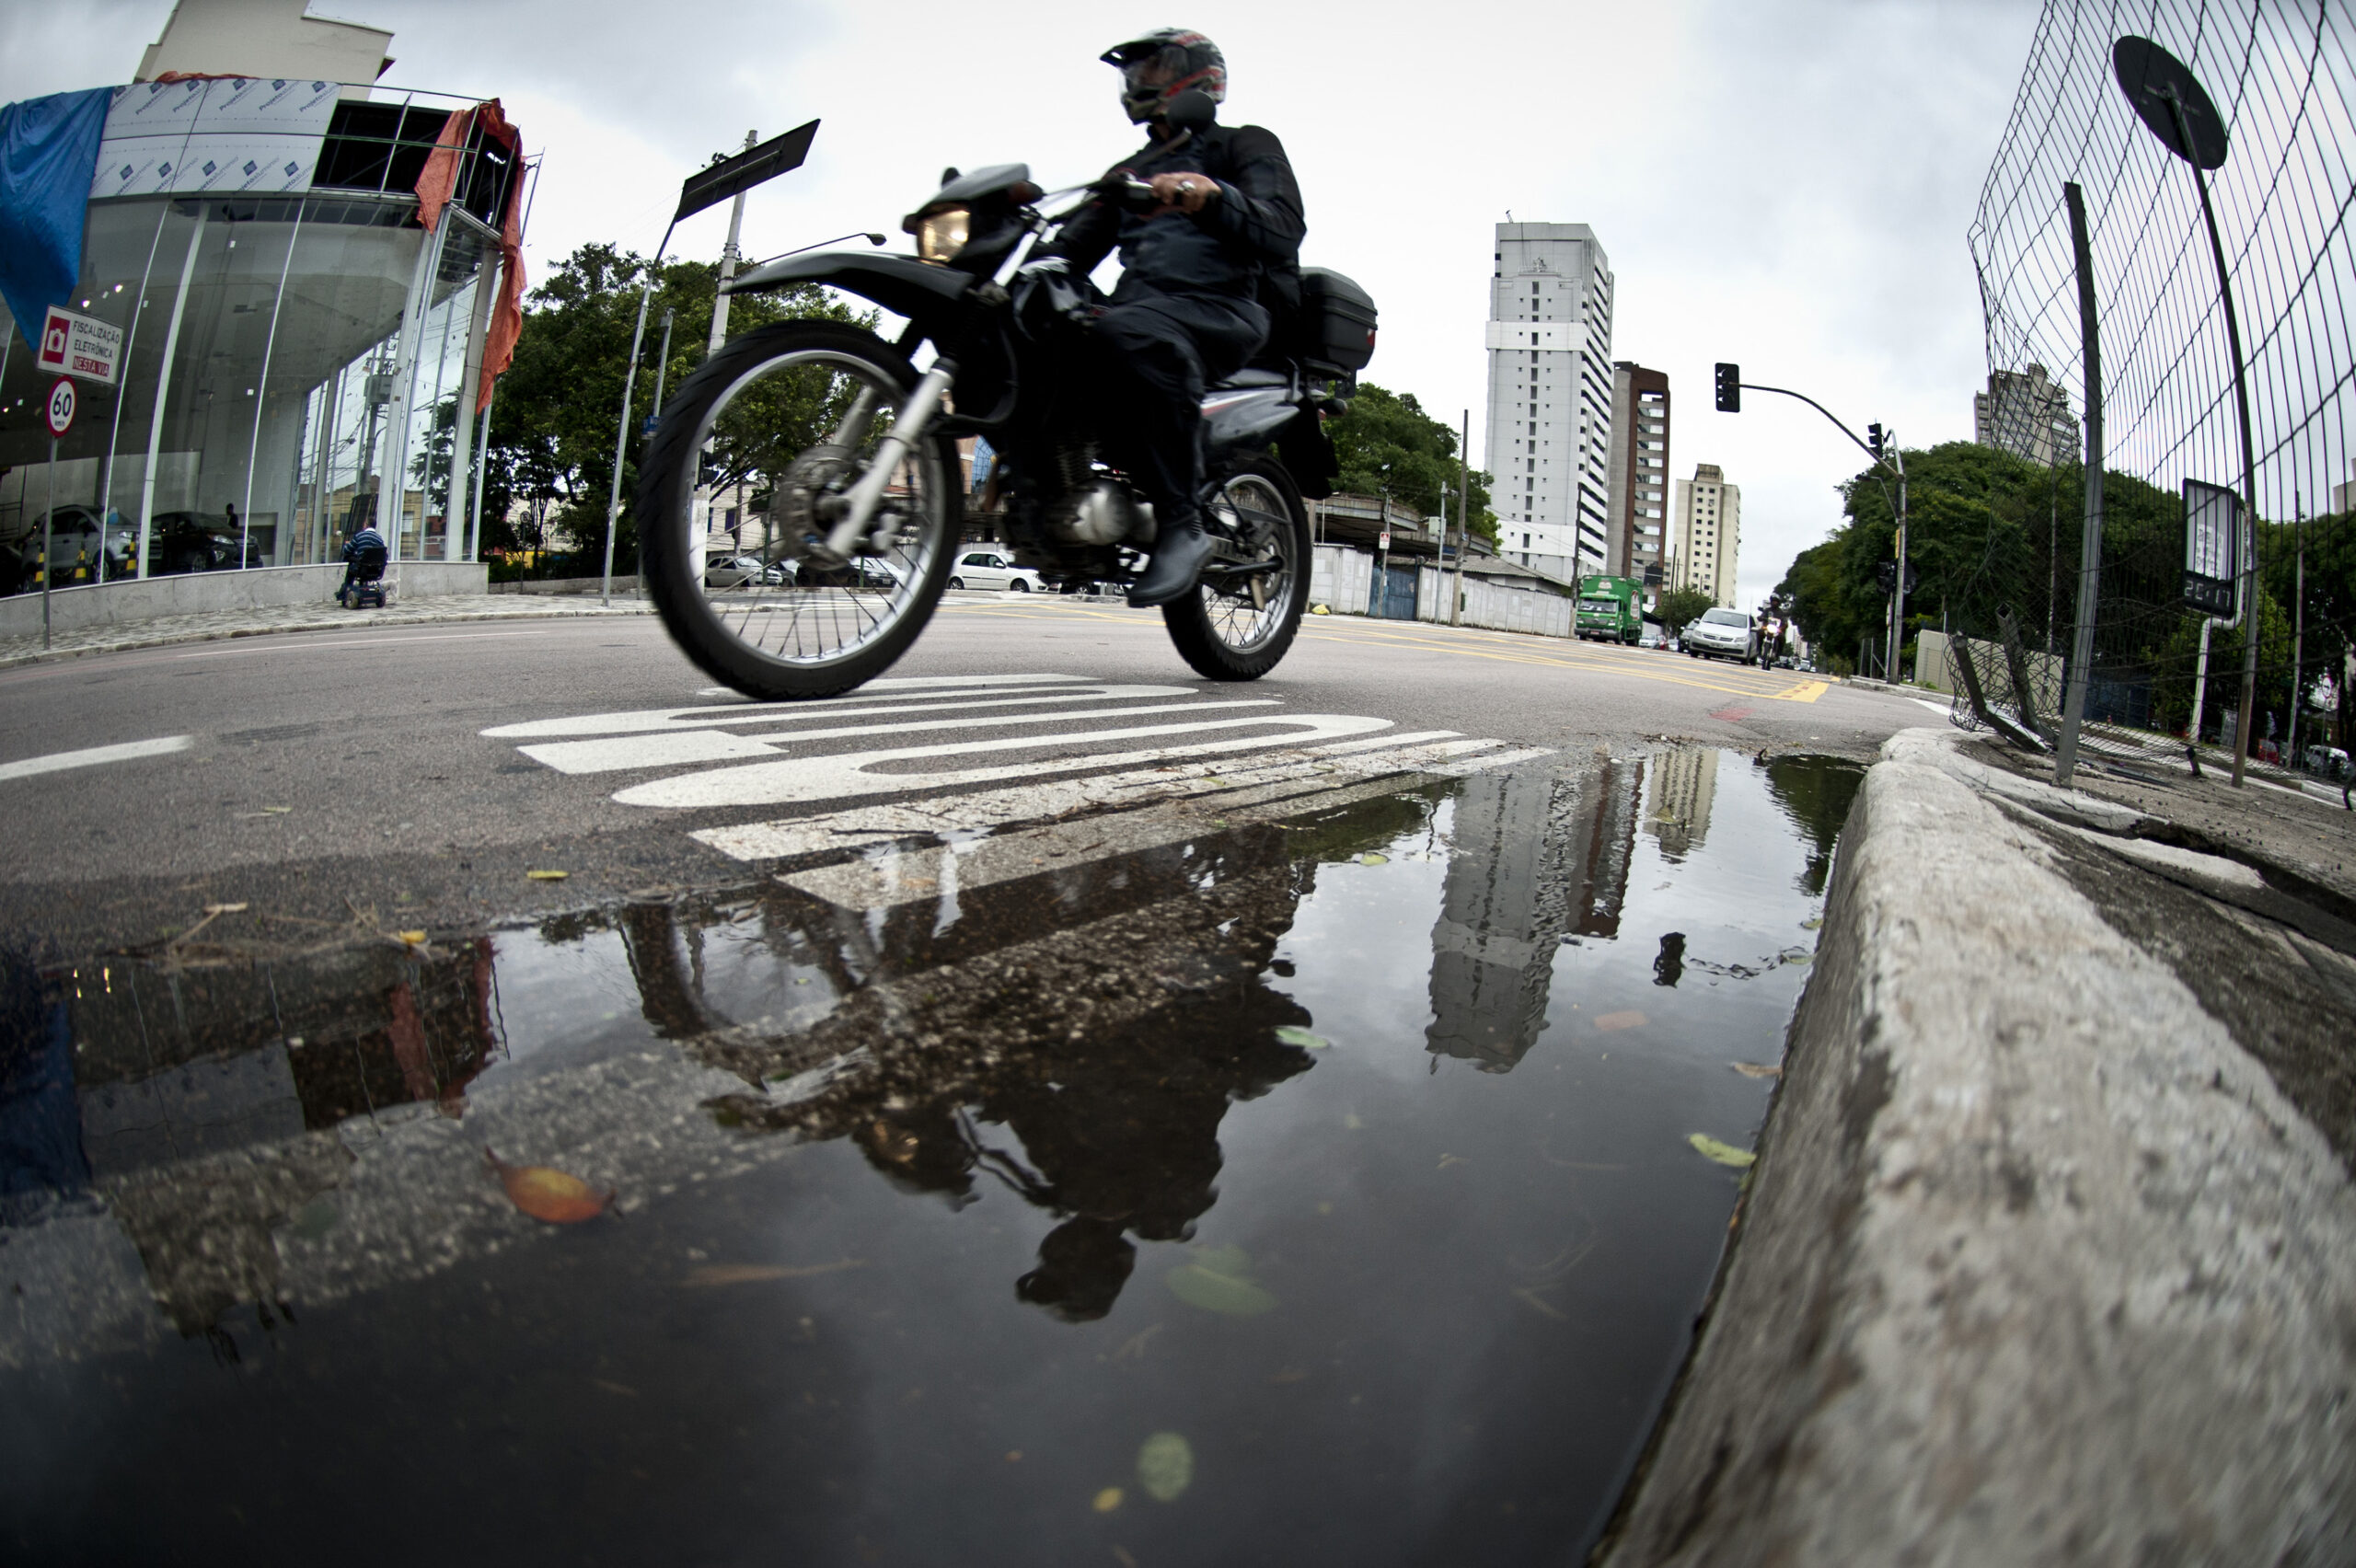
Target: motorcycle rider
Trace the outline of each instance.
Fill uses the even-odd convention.
[[[1124,271],[1091,334],[1090,384],[1104,398],[1103,428],[1110,454],[1155,506],[1158,536],[1148,568],[1128,596],[1135,607],[1166,605],[1193,591],[1213,548],[1199,513],[1203,473],[1200,406],[1205,387],[1241,368],[1267,338],[1272,321],[1261,300],[1264,281],[1298,292],[1298,250],[1305,227],[1299,187],[1280,141],[1265,128],[1210,125],[1173,131],[1166,117],[1172,98],[1198,90],[1217,105],[1227,92],[1223,55],[1206,36],[1187,29],[1165,29],[1115,45],[1100,58],[1123,73],[1121,102],[1132,121],[1147,126],[1148,145],[1110,172],[1149,182],[1161,205],[1142,213],[1101,196],[1068,222],[1045,252],[1083,279],[1117,245]]]

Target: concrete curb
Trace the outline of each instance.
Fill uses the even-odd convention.
[[[2052,846],[1979,790],[1986,789],[2112,833],[2122,808],[1974,767],[1938,730],[1897,735],[1868,776],[1842,840],[1819,960],[1799,1009],[1738,1239],[1691,1364],[1601,1558],[1610,1564],[2322,1562],[2356,1558],[2356,1189],[2329,1145],[2165,964],[2126,940],[2058,870]]]
[[[133,633],[100,643],[0,654],[0,670],[64,660],[183,644],[251,637],[326,631],[386,630],[441,624],[498,620],[520,620],[652,615],[651,604],[628,605],[547,606],[519,604],[511,608],[439,612],[338,612],[333,617],[307,621],[257,625],[226,625]]]

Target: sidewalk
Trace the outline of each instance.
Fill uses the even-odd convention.
[[[1601,1558],[1609,1568],[1794,1562],[2084,1563],[2350,1562],[2356,1550],[2356,813],[2282,790],[2082,770],[2073,791],[2051,787],[2050,761],[1939,727],[1893,736],[1842,832],[1822,937],[1725,1269],[1686,1372]]]
[[[594,591],[585,594],[548,595],[497,594],[442,595],[393,604],[382,609],[346,610],[333,602],[169,617],[126,625],[92,628],[56,634],[52,646],[44,651],[40,636],[0,640],[0,669],[53,660],[191,642],[279,633],[369,630],[479,620],[652,615],[650,603],[617,593],[611,606],[600,606]]]

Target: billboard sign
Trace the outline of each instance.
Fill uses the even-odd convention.
[[[88,380],[109,386],[118,384],[124,337],[122,329],[52,306],[49,309],[37,348],[37,369]]]
[[[2186,548],[2182,595],[2184,605],[2213,617],[2232,617],[2236,603],[2235,562],[2246,555],[2241,499],[2230,490],[2188,478],[2182,486],[2186,526]]]

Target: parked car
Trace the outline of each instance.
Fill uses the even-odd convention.
[[[707,588],[736,588],[773,582],[770,566],[756,556],[740,554],[722,558],[707,558],[704,570],[704,582]]]
[[[1751,615],[1738,610],[1714,607],[1683,628],[1682,639],[1686,651],[1693,657],[1729,658],[1747,664],[1758,658],[1758,633]]]
[[[100,528],[98,509],[79,504],[56,507],[51,527],[49,556],[52,588],[96,580]],[[136,530],[117,513],[105,529],[106,574],[109,579],[130,575],[134,571]],[[15,571],[20,588],[30,590],[40,585],[42,521],[51,513],[35,514],[29,532],[19,545]]]
[[[793,581],[803,587],[857,587],[888,592],[897,588],[900,577],[892,563],[883,559],[856,558],[838,569],[822,569],[804,562],[793,568]]]
[[[1043,591],[1044,584],[1035,570],[1018,566],[994,548],[964,552],[953,568],[947,586],[952,589],[981,588],[1000,589],[1020,593]]]
[[[268,563],[260,544],[246,531],[228,525],[226,518],[191,511],[156,513],[150,524],[149,550],[151,575],[176,574],[237,568],[242,547],[245,567],[257,568]],[[128,530],[135,540],[135,527]],[[116,570],[110,561],[110,575]]]
[[[2339,748],[2323,744],[2305,746],[2301,755],[2301,763],[2304,770],[2320,778],[2338,780],[2351,777],[2351,762],[2349,753]]]
[[[1639,637],[1638,645],[1641,649],[1658,650],[1666,646],[1667,640],[1657,627],[1648,624]]]

